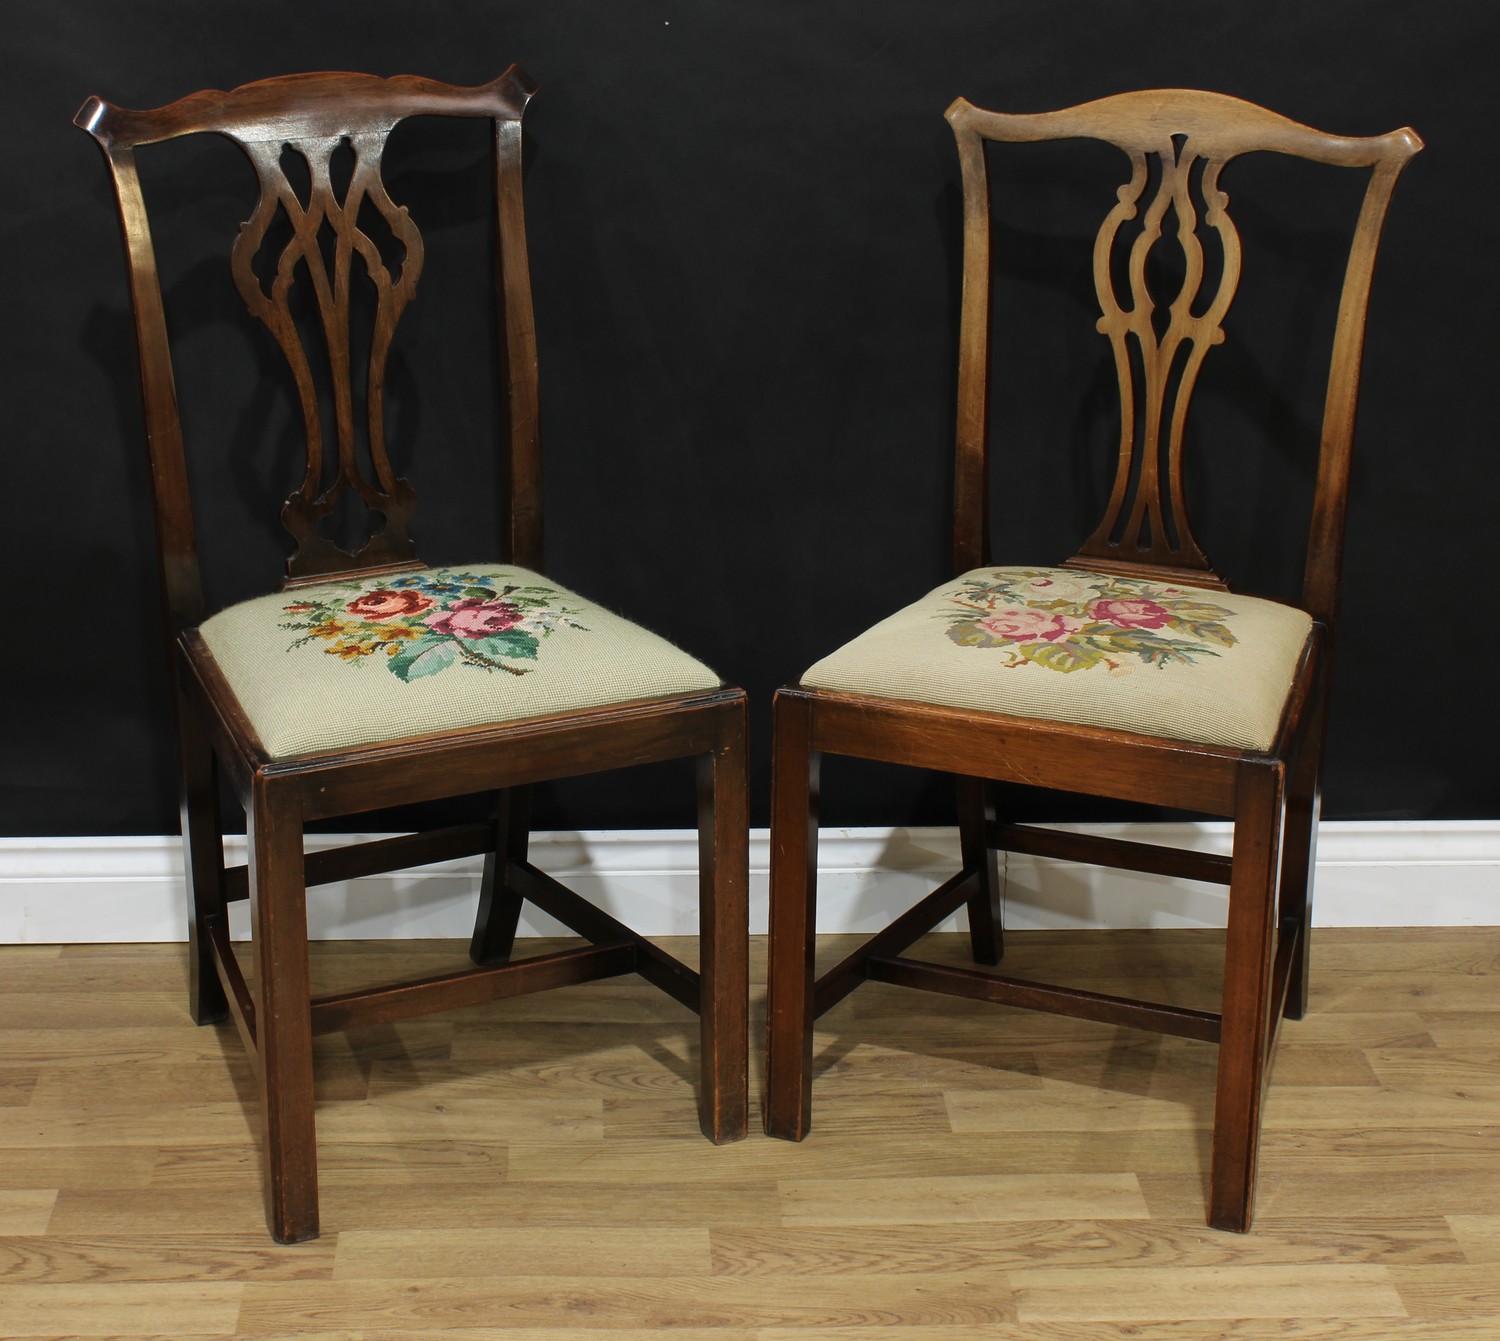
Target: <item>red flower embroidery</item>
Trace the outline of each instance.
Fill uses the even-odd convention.
[[[413,615],[434,606],[435,601],[414,591],[395,591],[387,589],[375,589],[362,595],[347,605],[347,611],[366,620],[375,621]]]

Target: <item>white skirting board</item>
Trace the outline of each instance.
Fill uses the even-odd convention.
[[[167,941],[184,939],[180,844],[175,837],[0,838],[0,944]],[[1500,820],[1429,823],[1329,822],[1320,831],[1314,923],[1327,926],[1500,925]],[[697,838],[692,830],[540,833],[532,838],[532,860],[646,935],[694,934],[697,929]],[[1018,929],[1224,925],[1225,888],[1013,855],[1008,861],[1006,925]],[[953,829],[823,829],[819,846],[819,931],[874,931],[957,869],[957,839]],[[467,937],[471,931],[481,859],[473,858],[321,887],[309,892],[310,934],[319,939]],[[1142,841],[1227,852],[1227,824],[1067,825]],[[751,930],[765,932],[768,896],[768,841],[765,829],[751,833]],[[521,935],[559,935],[559,925],[529,906],[522,917]],[[309,847],[338,846],[355,836],[312,836]],[[247,905],[233,908],[234,932],[245,935]],[[243,838],[227,842],[229,861],[243,860]]]
[[[121,838],[0,838],[0,944],[56,944],[62,942],[181,941],[184,911],[180,845],[174,835]],[[1496,926],[1500,920],[1500,819],[1440,823],[1331,822],[1321,826],[1314,921],[1325,927]],[[697,835],[689,828],[532,834],[531,859],[647,936],[693,935],[697,929]],[[1007,927],[1222,927],[1226,890],[1221,886],[1012,855],[1007,867]],[[823,829],[819,839],[819,932],[864,932],[878,927],[956,870],[959,845],[952,828]],[[481,858],[468,858],[330,885],[309,891],[309,928],[317,939],[387,939],[470,935]],[[1225,823],[1138,825],[1075,825],[1079,829],[1224,853],[1230,843]],[[750,833],[750,930],[765,933],[768,850],[765,828]],[[519,928],[523,936],[559,935],[557,923],[528,905]],[[308,846],[338,846],[360,835],[314,835]],[[235,935],[246,934],[246,903],[233,909]],[[229,862],[243,860],[243,838],[226,842]]]

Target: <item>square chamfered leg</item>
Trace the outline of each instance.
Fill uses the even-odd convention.
[[[744,1138],[748,1122],[748,774],[745,699],[721,708],[718,748],[697,760],[700,914],[699,1001],[702,1075],[700,1119],[703,1131],[716,1145]]]
[[[976,963],[990,966],[997,965],[1003,956],[1003,885],[997,853],[991,845],[989,835],[995,816],[991,785],[982,779],[961,776],[956,779],[959,829],[963,870],[980,872],[977,887],[967,904],[972,956]]]
[[[180,691],[177,700],[180,766],[180,820],[184,851],[189,959],[189,1010],[196,1024],[208,1025],[230,1017],[224,988],[215,967],[210,942],[211,927],[228,919],[218,776],[213,752],[193,703]]]
[[[811,705],[802,697],[780,693],[775,700],[770,874],[771,878],[767,1085],[764,1126],[770,1136],[800,1141],[810,1129],[814,1003],[814,972],[819,756],[811,748]]]
[[[1233,867],[1230,889],[1211,1175],[1209,1224],[1214,1228],[1246,1233],[1252,1219],[1262,1104],[1277,1020],[1272,1020],[1276,898],[1285,813],[1284,770],[1278,761],[1249,761],[1239,768],[1234,824]]]
[[[247,817],[249,845],[249,882],[254,943],[254,1032],[262,1105],[264,1177],[267,1222],[277,1242],[292,1243],[316,1237],[319,1231],[312,1052],[311,1007],[301,817],[261,775],[253,779]]]
[[[517,786],[500,790],[495,797],[493,842],[485,855],[479,900],[469,954],[474,964],[487,965],[507,962],[512,955],[524,897],[509,884],[509,867],[512,862],[524,862],[528,857],[531,810],[531,790],[529,786]]]
[[[1311,930],[1318,833],[1321,808],[1321,769],[1327,708],[1326,687],[1316,715],[1307,732],[1303,749],[1296,759],[1288,781],[1278,920],[1283,929],[1295,928],[1296,942],[1290,965],[1284,1011],[1285,1018],[1297,1020],[1305,1017],[1309,1002]]]

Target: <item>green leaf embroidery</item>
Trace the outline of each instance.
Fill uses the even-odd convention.
[[[1228,627],[1214,618],[1199,620],[1190,620],[1174,621],[1174,627],[1195,638],[1217,643],[1222,646],[1235,646],[1238,640]]]
[[[1108,626],[1094,626],[1082,632],[1097,643],[1106,646],[1111,652],[1144,655],[1165,645],[1173,645],[1152,632],[1144,631],[1115,629]]]
[[[453,663],[459,655],[452,638],[428,638],[411,641],[388,659],[387,666],[400,679],[405,682],[439,673]]]
[[[978,647],[995,647],[1004,645],[1010,641],[999,639],[994,635],[978,626],[977,622],[969,619],[952,623],[946,631],[948,638],[961,646]]]
[[[1102,663],[1107,659],[1102,651],[1085,642],[1073,641],[1060,641],[1024,644],[1017,648],[1020,655],[1028,661],[1064,673],[1087,669]]]
[[[470,641],[469,647],[486,657],[497,659],[537,659],[538,640],[531,634],[521,629],[510,629],[484,638]]]

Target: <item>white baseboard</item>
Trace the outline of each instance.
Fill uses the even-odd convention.
[[[0,943],[172,941],[184,938],[180,848],[175,836],[0,840]],[[1330,822],[1320,829],[1314,922],[1326,926],[1500,925],[1500,821],[1428,823]],[[696,933],[697,841],[693,830],[541,833],[531,840],[534,861],[646,935]],[[1006,926],[1017,928],[1223,926],[1226,891],[1221,887],[1025,857],[1009,858]],[[952,829],[824,829],[819,844],[819,930],[874,931],[957,868],[957,841]],[[480,861],[473,858],[322,887],[309,896],[310,934],[319,939],[468,937],[471,928]],[[1068,825],[1141,840],[1226,852],[1229,832],[1226,824]],[[758,934],[766,928],[768,843],[765,829],[751,834],[751,928]],[[522,920],[522,935],[560,934],[558,924],[528,906]],[[315,836],[309,846],[339,846],[352,836]],[[244,903],[233,908],[236,934],[246,934]],[[228,842],[230,861],[243,859],[243,839]]]

